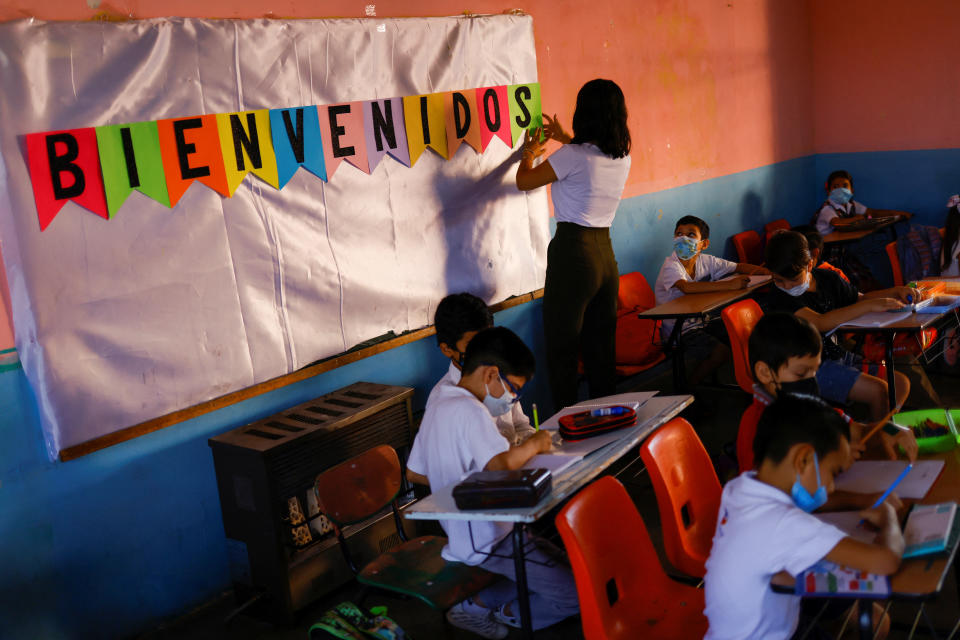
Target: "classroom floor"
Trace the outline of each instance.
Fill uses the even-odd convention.
[[[223,621],[236,605],[230,593],[190,613],[140,637],[145,640],[304,640],[311,625],[326,610],[342,601],[355,599],[358,591],[355,586],[348,586],[300,613],[295,627],[279,628],[241,613],[227,626]],[[703,387],[695,390],[696,401],[683,414],[695,427],[715,461],[721,476],[735,472],[732,461],[723,456],[724,444],[734,441],[740,415],[751,399],[738,390]],[[385,604],[391,616],[405,629],[410,638],[418,640],[441,638],[470,640],[479,637],[447,626],[440,615],[419,604],[377,594],[368,597],[367,606]],[[659,521],[655,497],[647,476],[639,464],[632,464],[619,476],[631,493],[660,552]],[[957,581],[949,578],[941,595],[925,607],[926,614],[939,632],[934,636],[925,631],[925,623],[921,619],[918,637],[947,637],[956,621],[959,608]],[[895,626],[888,637],[894,640],[906,638],[918,610],[917,605],[909,603],[896,603],[891,610]],[[574,618],[534,634],[538,640],[564,640],[583,638],[578,618]],[[954,377],[931,374],[931,379],[946,406],[960,407],[960,380]],[[626,385],[621,391],[640,389],[671,389],[669,370],[664,370],[661,374],[640,383]],[[912,395],[908,408],[929,408],[922,395]],[[509,640],[520,638],[520,631],[511,628]],[[720,380],[732,382],[731,372],[723,372]]]

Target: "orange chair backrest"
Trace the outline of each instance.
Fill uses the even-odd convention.
[[[757,322],[762,317],[763,312],[757,303],[751,299],[745,299],[723,309],[721,315],[730,339],[732,355],[734,363],[735,375],[738,384],[746,393],[752,393],[754,380],[749,362],[748,351],[748,342],[750,334]]]
[[[768,237],[772,233],[779,230],[789,230],[791,227],[788,221],[784,219],[778,219],[770,222],[765,225],[764,229]]]
[[[902,271],[896,247],[896,241],[887,244],[885,247],[889,260],[893,277],[894,286],[904,286],[904,281]]]
[[[632,272],[621,275],[619,282],[618,309],[638,309],[645,310],[655,307],[655,293],[641,272]]]
[[[314,487],[320,511],[339,527],[361,521],[378,512],[393,501],[401,489],[401,466],[396,452],[390,445],[380,445],[320,473],[316,478]]]
[[[760,237],[756,231],[748,230],[734,235],[731,239],[738,254],[738,262],[759,265],[763,263],[763,254]]]
[[[557,514],[556,523],[569,557],[577,587],[584,633],[587,640],[635,639],[644,635],[636,625],[639,610],[660,601],[660,606],[681,604],[673,602],[663,603],[663,594],[671,580],[664,572],[643,521],[627,491],[617,479],[611,476],[604,476],[583,489]],[[690,616],[696,615],[691,606]]]
[[[708,453],[690,424],[684,418],[674,418],[645,441],[640,450],[641,457],[649,473],[656,494],[667,557],[671,564],[687,575],[702,577],[705,573],[704,564],[709,556],[721,498],[721,486]]]

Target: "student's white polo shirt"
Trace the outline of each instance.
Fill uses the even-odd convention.
[[[509,449],[509,443],[499,432],[488,410],[470,391],[455,385],[437,386],[426,410],[408,460],[408,469],[427,477],[432,491],[458,483],[472,472],[481,471],[493,457]],[[449,539],[441,554],[448,561],[458,561],[473,565],[481,563],[486,557],[485,553],[497,542],[511,532],[509,523],[475,521],[440,521]]]
[[[852,200],[845,205],[841,206],[829,201],[825,202],[818,213],[816,221],[816,228],[819,233],[824,236],[831,233],[836,230],[829,222],[838,217],[847,217],[854,214],[859,215],[865,215],[867,211],[867,207],[859,202]]]
[[[705,590],[705,612],[710,625],[704,640],[790,639],[799,620],[800,596],[774,593],[769,582],[777,572],[784,571],[795,576],[825,557],[845,535],[841,530],[796,507],[789,495],[777,488],[757,480],[755,471],[747,471],[724,486],[711,554],[706,563]]]

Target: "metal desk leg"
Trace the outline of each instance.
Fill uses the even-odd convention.
[[[526,640],[531,640],[533,635],[527,579],[525,568],[524,543],[524,524],[519,522],[514,524],[513,533],[513,546],[515,569],[515,574],[517,586],[520,619],[523,636]]]
[[[888,388],[889,409],[894,409],[896,405],[895,370],[893,356],[893,346],[896,332],[887,334],[885,348],[886,368]]]
[[[684,350],[682,343],[682,327],[686,318],[677,318],[667,342],[667,348],[673,352],[673,385],[675,394],[681,392],[686,386],[686,380]]]
[[[873,601],[860,599],[858,602],[859,610],[859,616],[860,640],[872,640],[874,633],[872,619]]]

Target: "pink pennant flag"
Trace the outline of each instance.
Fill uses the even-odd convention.
[[[339,165],[345,160],[365,173],[370,173],[365,136],[363,102],[351,102],[340,104],[318,106],[318,114],[324,145],[324,155],[328,181],[332,178]]]

